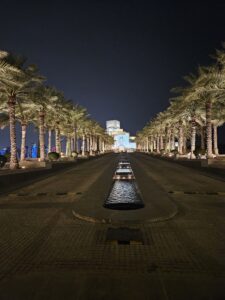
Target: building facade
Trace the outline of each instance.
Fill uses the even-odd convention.
[[[113,150],[116,151],[135,151],[136,149],[135,137],[131,137],[129,132],[124,131],[121,127],[120,129],[120,121],[116,120],[110,120],[106,122],[106,130],[108,134],[114,137],[114,141]]]

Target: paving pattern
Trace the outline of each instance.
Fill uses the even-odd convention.
[[[175,176],[179,177],[179,187],[187,188],[184,177],[181,181],[181,175],[187,173],[187,168],[166,162],[158,162],[136,154],[131,157],[134,170],[140,189],[142,188],[139,171],[141,167],[143,176],[153,176],[158,180],[162,178],[161,188],[168,192],[178,207],[179,213],[172,219],[168,221],[127,226],[132,230],[138,230],[141,236],[142,241],[133,241],[127,244],[108,238],[108,231],[119,227],[106,224],[95,224],[77,219],[72,213],[73,205],[91,189],[96,196],[100,197],[101,191],[94,190],[97,182],[101,179],[105,172],[113,174],[117,158],[114,154],[91,162],[86,162],[81,166],[65,172],[63,178],[74,177],[73,185],[65,184],[60,185],[57,177],[48,179],[17,191],[12,195],[6,195],[0,198],[0,299],[123,299],[129,295],[129,299],[222,299],[225,291],[225,238],[224,234],[225,226],[225,199],[223,195],[210,195],[202,192],[225,190],[221,182],[197,174],[187,175],[189,183],[193,175],[192,188],[200,191],[199,182],[201,187],[202,194],[186,193],[169,193],[177,189]],[[167,168],[167,172],[176,175],[164,177],[161,168]],[[55,179],[59,185],[53,186]],[[207,185],[204,191],[204,179]],[[90,168],[96,172],[89,172]],[[81,174],[78,179],[77,173]],[[198,182],[194,179],[198,177]],[[148,193],[143,190],[143,194]]]

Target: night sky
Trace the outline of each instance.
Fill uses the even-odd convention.
[[[199,64],[207,64],[211,62],[209,55],[214,53],[215,48],[221,48],[221,42],[225,40],[225,1],[210,1],[210,5],[203,1],[121,1],[111,0],[87,1],[18,1],[12,0],[1,2],[0,33],[0,45],[1,49],[15,52],[26,56],[30,63],[35,63],[40,67],[40,72],[48,78],[48,83],[64,91],[66,97],[86,107],[93,118],[105,126],[105,121],[109,119],[117,119],[121,121],[122,127],[133,134],[142,128],[150,118],[167,107],[171,87],[182,85],[182,77],[190,72],[194,71]]]

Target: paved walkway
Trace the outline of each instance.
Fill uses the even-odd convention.
[[[138,160],[131,156],[130,155],[131,165],[134,171],[135,175],[144,205],[144,208],[133,210],[115,210],[102,207],[104,202],[107,197],[108,197],[112,183],[113,174],[116,166],[113,163],[113,168],[107,168],[102,174],[98,181],[96,181],[93,187],[96,192],[94,194],[91,189],[81,196],[77,202],[73,206],[73,213],[79,218],[92,222],[101,222],[124,225],[129,224],[142,224],[146,222],[155,222],[169,219],[176,215],[177,211],[177,206],[172,200],[169,194],[161,188],[157,182],[151,178],[148,173],[143,169]]]
[[[165,203],[175,203],[179,212],[171,219],[159,222],[129,222],[128,217],[124,218],[126,223],[119,222],[114,224],[98,223],[82,220],[74,216],[72,211],[88,198],[92,203],[91,209],[95,210],[104,200],[111,183],[111,179],[117,162],[117,155],[112,154],[90,161],[13,192],[9,195],[0,197],[0,299],[31,300],[56,299],[120,299],[140,300],[145,299],[198,299],[211,300],[224,299],[225,289],[225,240],[224,236],[225,226],[225,196],[206,192],[225,191],[224,182],[202,175],[197,171],[169,162],[162,161],[138,154],[131,155],[131,161],[144,201],[163,214],[168,213],[167,209],[160,211],[161,194]],[[124,226],[131,234],[136,233],[140,239],[130,239],[130,243],[119,243],[119,239],[112,239],[111,230],[125,230]],[[203,194],[184,193],[184,192],[199,191]],[[139,209],[133,212],[139,213]]]

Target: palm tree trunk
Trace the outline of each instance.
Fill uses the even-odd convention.
[[[77,134],[77,130],[78,129],[74,128],[74,151],[78,153],[78,147]]]
[[[93,137],[91,134],[90,139],[90,155],[93,155]]]
[[[205,150],[205,127],[203,126],[201,126],[201,134],[200,132],[201,138],[201,150]]]
[[[158,134],[157,139],[156,148],[156,152],[159,153],[160,151],[160,138]]]
[[[66,137],[66,151],[65,155],[68,156],[69,150],[69,139],[70,138]]]
[[[8,110],[9,116],[10,134],[10,146],[11,150],[10,159],[10,169],[17,169],[19,166],[17,158],[17,150],[16,139],[15,120],[15,110],[16,100],[15,96],[10,96],[8,100]]]
[[[20,159],[21,161],[25,160],[26,152],[26,135],[27,125],[26,123],[22,123],[21,126],[22,135],[21,140],[21,155]]]
[[[79,147],[81,147],[80,144],[80,137],[77,137],[76,147],[77,151],[77,153],[80,153],[81,148]]]
[[[45,115],[43,111],[40,111],[39,114],[39,134],[40,150],[40,161],[44,161],[45,159],[45,154],[44,137],[44,117]]]
[[[85,136],[83,133],[82,138],[82,156],[85,156]]]
[[[155,151],[157,147],[156,142],[156,136],[154,136],[153,147]]]
[[[160,150],[164,149],[163,137],[164,136],[160,135]]]
[[[187,138],[184,134],[183,139],[183,154],[186,154],[187,150]]]
[[[214,124],[213,126],[214,140],[214,153],[215,155],[219,155],[218,148],[218,140],[217,129],[217,125]]]
[[[96,151],[99,152],[100,151],[99,142],[99,138],[96,134],[96,141],[95,139],[96,145]]]
[[[206,126],[207,144],[207,156],[208,158],[212,158],[213,157],[212,148],[212,125],[211,118],[212,108],[212,104],[211,100],[208,100],[206,103]]]
[[[66,144],[66,155],[67,157],[71,157],[71,139],[68,135],[67,137]]]
[[[100,143],[99,136],[96,136],[96,147],[98,154],[100,151]]]
[[[56,152],[60,154],[61,153],[60,144],[60,132],[59,128],[56,128],[55,131],[55,138]]]
[[[146,137],[146,152],[149,152],[149,144],[148,137]]]
[[[91,135],[91,146],[90,144],[91,150],[92,155],[94,150],[95,150],[94,147],[94,137],[95,136]]]
[[[153,138],[154,137],[150,136],[150,152],[153,152],[154,145],[153,142]]]
[[[71,153],[75,151],[75,147],[74,138],[71,137]]]
[[[75,152],[75,146],[76,148],[75,144],[74,137],[71,137],[71,151],[74,152]]]
[[[74,141],[72,137],[70,137],[70,146],[71,144],[70,149],[71,157],[72,155],[73,150],[74,152]]]
[[[51,151],[52,145],[52,131],[50,128],[48,131],[48,153],[52,152]]]
[[[97,141],[98,139],[98,149],[101,154],[101,148],[102,150],[101,145],[101,139],[98,135]]]
[[[95,134],[94,139],[94,149],[96,153],[98,149],[97,148],[97,138]]]
[[[170,151],[175,149],[175,139],[174,128],[172,128],[171,131],[171,138]]]
[[[182,156],[183,152],[184,141],[183,130],[182,123],[180,121],[179,126],[179,154],[181,154]]]
[[[86,141],[86,148],[87,152],[90,152],[90,140],[89,136],[87,136]]]
[[[191,137],[191,157],[189,158],[193,159],[195,158],[195,154],[194,153],[196,146],[196,121],[194,115],[192,118]]]
[[[59,132],[59,144],[60,154],[62,151],[62,147],[63,135],[62,137],[61,132]]]
[[[168,152],[169,154],[171,147],[171,129],[167,129],[166,133],[165,142],[165,148],[166,152]]]
[[[101,154],[102,150],[102,140],[100,136],[98,138],[99,151]]]

